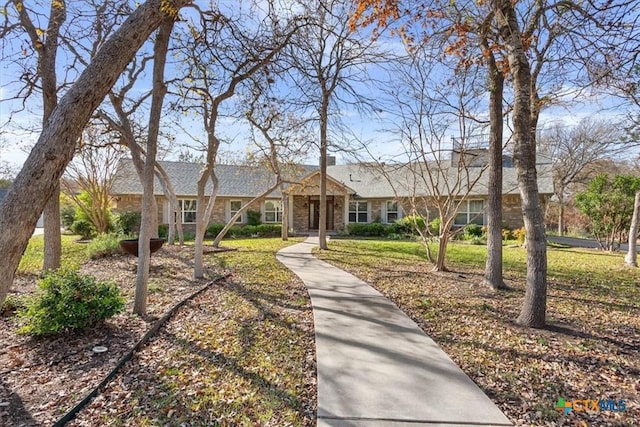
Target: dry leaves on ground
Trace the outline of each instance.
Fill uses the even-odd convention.
[[[278,294],[253,292],[261,286],[240,276],[212,287],[180,309],[152,341],[126,363],[122,370],[89,406],[81,411],[71,425],[145,425],[149,422],[172,424],[178,420],[190,420],[190,425],[209,425],[214,421],[229,426],[241,420],[279,425],[309,425],[315,414],[315,371],[312,318],[307,295],[301,283],[286,275],[287,283],[278,283]],[[142,319],[131,314],[135,279],[136,259],[128,256],[115,256],[85,263],[80,270],[102,279],[113,279],[119,284],[128,302],[126,312],[111,319],[101,327],[79,333],[68,333],[59,337],[34,339],[16,334],[15,318],[0,317],[0,341],[10,344],[0,349],[0,425],[20,426],[51,425],[91,391],[149,328],[153,322],[178,302],[204,286],[208,281],[192,281],[192,247],[166,247],[152,256],[149,292],[148,318]],[[21,277],[14,288],[18,292],[32,292],[36,277]],[[221,266],[208,270],[210,277],[222,273],[225,262],[220,262]],[[206,254],[208,264],[215,264],[222,255]],[[97,354],[91,350],[96,345],[107,346],[108,352]],[[297,303],[287,308],[287,298],[294,298]]]

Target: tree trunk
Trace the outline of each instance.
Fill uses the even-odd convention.
[[[186,0],[150,0],[137,8],[114,34],[108,39],[76,81],[60,100],[27,159],[0,207],[0,246],[3,250],[3,261],[0,265],[0,303],[4,300],[13,281],[18,264],[47,201],[54,194],[57,184],[74,153],[77,140],[92,114],[141,45],[166,17],[166,8],[160,5],[173,5],[177,10],[190,2]]]
[[[289,226],[289,196],[283,190],[281,185],[282,203],[282,207],[283,213],[282,211],[281,233],[281,237],[283,241],[288,241],[289,236],[288,232]]]
[[[563,236],[564,234],[565,223],[564,219],[565,213],[565,208],[564,197],[559,195],[558,198],[559,211],[558,216],[558,230],[557,228],[558,235]]]
[[[328,109],[328,95],[324,94],[319,114],[320,118],[320,197],[319,220],[319,247],[324,250],[328,249],[326,234],[327,212],[326,206],[327,194],[327,145]]]
[[[446,251],[448,243],[449,237],[449,232],[447,231],[445,232],[441,232],[439,237],[438,252],[435,264],[432,270],[435,271],[448,271],[448,270],[445,264],[446,255]]]
[[[198,182],[197,210],[196,219],[196,232],[194,248],[194,279],[200,279],[204,278],[204,238],[209,221],[216,201],[219,185],[218,179],[215,173],[214,165],[217,155],[217,149],[219,146],[219,140],[213,137],[215,147],[208,150],[207,159],[207,165]],[[212,181],[212,192],[206,207],[204,204],[204,194],[207,182],[210,178]]]
[[[184,235],[182,225],[182,221],[177,218],[179,211],[179,205],[172,182],[166,172],[159,163],[156,162],[156,168],[159,179],[163,187],[163,191],[169,202],[169,227],[168,244],[173,246],[175,239],[175,233],[177,230],[178,236],[179,244],[184,245]]]
[[[46,204],[43,212],[44,216],[44,251],[43,270],[54,270],[59,268],[60,266],[62,252],[61,243],[60,201],[60,183],[59,180],[56,184],[53,194],[49,199]]]
[[[164,80],[164,72],[169,41],[174,22],[172,18],[167,18],[159,27],[154,47],[153,90],[149,120],[148,138],[144,169],[142,214],[138,245],[138,261],[134,305],[134,313],[140,315],[146,314],[146,309],[150,260],[150,241],[152,237],[157,236],[157,207],[154,211],[155,202],[154,187],[154,175],[156,163],[157,145],[163,102],[167,90]]]
[[[637,246],[638,232],[640,224],[640,190],[635,195],[634,209],[628,237],[628,251],[625,257],[625,264],[634,267],[638,267],[637,256]]]
[[[505,288],[502,269],[502,197],[503,161],[502,151],[503,135],[503,100],[504,78],[502,71],[497,67],[493,53],[489,57],[489,71],[490,98],[489,102],[490,120],[489,152],[487,218],[487,256],[483,284],[495,290]]]
[[[526,287],[524,303],[517,321],[520,324],[531,327],[544,327],[546,314],[547,270],[546,239],[542,209],[538,192],[535,153],[536,148],[532,137],[531,94],[531,75],[529,63],[522,42],[514,7],[510,0],[494,0],[499,7],[496,14],[500,28],[500,32],[507,50],[507,57],[513,78],[514,101],[513,108],[513,117],[514,159],[522,202],[523,218],[526,231],[527,261]]]

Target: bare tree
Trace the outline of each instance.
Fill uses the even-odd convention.
[[[106,144],[100,140],[104,137],[96,127],[89,127],[85,131],[78,148],[78,152],[73,161],[69,163],[62,186],[67,196],[71,198],[90,220],[98,233],[109,233],[111,200],[111,189],[117,175],[119,163],[124,153],[121,148],[111,145],[109,140]],[[89,197],[87,201],[77,193],[78,190]]]
[[[283,113],[280,108],[283,102],[272,97],[270,102],[266,102],[262,96],[266,90],[253,91],[260,94],[250,103],[251,107],[246,115],[248,120],[257,134],[252,131],[255,153],[251,155],[259,166],[273,173],[275,178],[274,185],[248,203],[234,215],[226,226],[216,237],[213,244],[215,248],[242,212],[255,202],[261,200],[279,187],[281,194],[282,213],[281,236],[284,241],[288,240],[288,196],[285,190],[285,184],[298,183],[297,178],[301,175],[298,164],[308,152],[311,145],[303,134],[309,134],[305,130],[304,123],[290,114]]]
[[[298,30],[296,20],[280,23],[278,16],[266,16],[261,24],[254,23],[248,16],[234,16],[231,10],[225,14],[218,10],[200,13],[200,23],[191,25],[189,29],[190,34],[195,35],[195,43],[190,42],[182,46],[182,57],[187,68],[180,94],[181,109],[198,115],[206,135],[206,156],[197,186],[196,217],[196,234],[194,264],[194,278],[202,278],[204,274],[203,257],[204,236],[215,205],[218,188],[218,181],[215,171],[215,164],[222,141],[218,129],[218,121],[225,112],[225,102],[233,98],[240,86],[255,74],[265,69],[278,53],[288,44],[293,34]],[[205,194],[209,181],[213,185],[207,202]]]
[[[103,103],[96,113],[97,119],[104,122],[106,126],[119,134],[119,143],[129,148],[132,161],[139,179],[143,183],[144,157],[146,153],[144,148],[145,132],[136,126],[135,117],[152,92],[146,92],[137,97],[129,95],[137,92],[136,84],[144,73],[148,62],[153,57],[144,55],[140,55],[129,64],[123,76],[124,84],[111,90],[108,96],[109,103]],[[179,244],[184,244],[184,237],[182,223],[176,219],[179,206],[173,185],[170,178],[159,162],[156,162],[156,169],[155,174],[169,202],[170,209],[169,216],[168,245],[174,244],[176,230],[178,234]],[[157,212],[157,206],[152,209]],[[154,197],[153,204],[157,203]],[[157,230],[156,225],[152,229]]]
[[[564,217],[567,193],[573,183],[586,183],[588,167],[603,159],[610,158],[628,148],[622,142],[622,124],[593,118],[585,118],[576,125],[570,127],[563,124],[557,124],[541,131],[541,135],[538,140],[539,152],[550,157],[552,163],[554,190],[559,205],[558,226],[558,233],[562,236],[566,227]]]
[[[4,15],[5,23],[2,33],[3,40],[11,32],[22,32],[27,36],[28,48],[36,58],[35,63],[30,67],[25,64],[24,85],[21,91],[24,95],[17,95],[26,99],[33,93],[40,92],[42,103],[42,125],[47,122],[58,101],[57,55],[59,50],[61,29],[67,18],[67,6],[65,0],[51,1],[48,15],[43,14],[36,8],[30,9],[20,0],[11,1],[17,15],[13,15],[8,7]],[[53,195],[49,199],[44,210],[44,269],[55,269],[60,266],[61,252],[60,217],[60,206],[59,199],[60,187],[58,183]],[[39,27],[41,21],[48,18],[45,29]],[[15,22],[11,22],[11,17],[15,17]],[[23,52],[28,52],[26,47]]]
[[[367,66],[384,59],[382,53],[376,50],[375,40],[350,31],[349,19],[354,10],[354,5],[350,1],[336,0],[315,0],[302,5],[311,22],[297,36],[289,52],[289,57],[292,65],[291,74],[301,95],[297,100],[292,100],[303,110],[311,110],[310,114],[317,123],[319,136],[320,173],[319,241],[320,249],[327,249],[326,231],[327,219],[327,155],[330,145],[337,143],[331,133],[339,133],[340,110],[346,105],[354,107],[365,98],[353,83],[365,80]]]
[[[438,49],[425,46],[414,50],[407,60],[397,61],[390,71],[394,81],[388,87],[392,100],[385,114],[393,118],[392,132],[398,135],[400,149],[397,156],[405,159],[401,162],[391,157],[388,162],[378,163],[377,169],[384,175],[406,213],[426,217],[424,227],[416,225],[429,259],[433,264],[436,271],[446,271],[445,256],[448,243],[454,232],[454,223],[461,206],[467,203],[469,198],[488,165],[486,146],[484,142],[478,145],[477,138],[482,125],[471,119],[479,110],[480,99],[477,82],[480,77],[477,68],[458,73],[457,78],[443,81],[435,77],[454,70],[456,63],[437,54]],[[431,235],[427,226],[432,218],[429,213],[434,213],[439,220],[439,228],[437,232],[438,250],[434,258],[429,246]],[[458,138],[451,142],[451,134],[455,130]],[[471,220],[482,222],[482,216]]]
[[[73,156],[78,138],[92,114],[141,45],[168,15],[177,16],[179,9],[188,4],[188,0],[149,0],[139,6],[119,28],[108,38],[76,81],[62,97],[43,128],[42,132],[13,185],[0,206],[0,246],[5,252],[4,262],[0,266],[0,304],[4,299],[13,281],[16,269],[46,202],[51,198],[66,167]]]
[[[174,26],[174,17],[168,16],[159,26],[154,46],[153,89],[149,121],[147,144],[143,174],[143,195],[141,225],[138,241],[138,263],[134,304],[134,313],[141,315],[146,314],[147,293],[151,251],[149,241],[157,234],[157,211],[155,202],[154,185],[154,173],[156,169],[156,163],[157,143],[161,119],[163,102],[167,89],[164,78],[165,68],[170,36]]]

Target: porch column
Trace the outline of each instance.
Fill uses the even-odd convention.
[[[287,211],[289,228],[295,232],[294,225],[294,199],[293,194],[288,194],[288,213]]]
[[[346,232],[349,221],[349,203],[350,199],[348,193],[344,193],[344,204],[343,211],[344,209],[343,216],[344,228],[343,228]]]

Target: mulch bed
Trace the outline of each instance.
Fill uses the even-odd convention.
[[[114,367],[117,363],[141,338],[156,320],[177,303],[207,284],[209,280],[192,280],[192,248],[172,246],[166,246],[152,256],[147,315],[144,319],[132,314],[137,259],[127,255],[118,255],[85,263],[81,269],[82,273],[91,274],[101,280],[116,280],[128,302],[124,312],[110,319],[99,327],[82,332],[67,333],[53,338],[33,338],[16,333],[17,325],[14,317],[0,317],[0,342],[4,343],[0,348],[0,425],[15,426],[48,425],[53,424],[95,387]],[[17,276],[12,293],[19,294],[31,294],[36,288],[37,276]],[[96,346],[108,347],[108,352],[96,353],[92,350]],[[214,277],[222,273],[210,270],[207,275]]]

